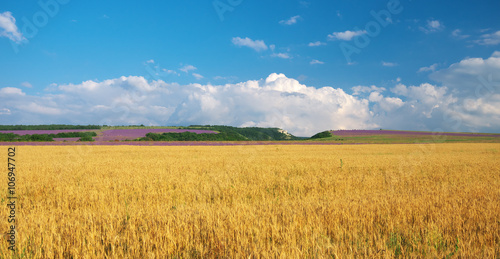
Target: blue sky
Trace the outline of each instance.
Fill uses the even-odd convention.
[[[301,135],[334,128],[376,128],[500,132],[499,118],[500,44],[499,1],[293,1],[130,1],[24,0],[0,2],[0,101],[0,124],[35,123],[95,123],[126,124],[141,123],[153,125],[202,123],[241,126],[279,126]],[[108,99],[84,98],[89,91],[96,95],[108,94]],[[279,104],[252,106],[262,100],[275,101]],[[479,94],[474,89],[483,84],[488,94]],[[252,101],[235,103],[235,99],[245,98]],[[356,51],[345,55],[346,49]]]

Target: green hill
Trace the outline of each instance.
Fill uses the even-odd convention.
[[[270,128],[250,127],[238,128],[238,127],[215,125],[190,125],[192,126],[182,128],[189,129],[200,129],[218,131],[216,132],[222,133],[243,136],[244,140],[257,141],[286,140],[299,140],[304,138],[297,137],[291,134],[284,130],[277,128]]]

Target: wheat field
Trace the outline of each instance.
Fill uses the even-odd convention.
[[[192,146],[151,147],[145,146],[19,146],[16,153],[18,205],[16,214],[17,220],[16,252],[9,251],[5,234],[0,246],[0,257],[5,258],[284,258],[393,258],[398,257],[429,258],[500,258],[500,144],[416,144],[412,145],[330,145]],[[7,202],[7,175],[0,182],[3,191],[0,228],[4,234],[9,228]],[[2,157],[7,157],[7,147],[2,145]]]

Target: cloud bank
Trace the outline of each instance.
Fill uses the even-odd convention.
[[[132,124],[161,125],[218,124],[237,126],[281,127],[298,136],[308,136],[324,130],[335,129],[386,129],[500,132],[500,59],[500,53],[496,52],[488,59],[476,58],[466,59],[447,68],[432,73],[431,77],[441,84],[423,83],[419,85],[407,85],[397,82],[392,87],[356,86],[347,92],[341,88],[307,86],[282,74],[274,73],[263,79],[223,85],[199,84],[182,85],[158,80],[149,81],[139,76],[122,77],[99,82],[90,80],[77,84],[51,85],[44,94],[31,95],[16,87],[0,87],[0,124],[25,124],[58,123],[122,125]]]

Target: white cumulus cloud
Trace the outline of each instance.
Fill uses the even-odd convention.
[[[205,78],[203,76],[197,73],[192,73],[192,74],[195,78],[199,80]]]
[[[24,82],[23,83],[22,81],[21,86],[28,88],[32,88],[32,84],[26,81]]]
[[[428,67],[422,67],[416,72],[422,72],[435,71],[438,65],[436,62],[435,64],[433,64]]]
[[[458,39],[464,39],[470,37],[470,35],[468,35],[462,34],[462,30],[458,29],[456,29],[450,34],[454,37]]]
[[[232,39],[232,43],[237,46],[241,47],[243,46],[251,48],[258,52],[267,50],[269,48],[268,47],[263,40],[253,40],[247,37],[245,38],[235,37],[233,38]]]
[[[372,85],[370,86],[358,86],[352,87],[353,93],[353,95],[359,95],[364,93],[379,92],[379,93],[385,91],[386,89],[387,88],[380,87],[374,86],[376,85]]]
[[[13,17],[11,12],[5,11],[7,12],[0,13],[0,37],[6,37],[16,43],[20,43],[26,39],[18,29],[17,25],[16,24],[16,19]]]
[[[310,63],[311,65],[320,64],[324,64],[324,62],[322,61],[318,61],[320,60],[313,59]]]
[[[179,69],[179,70],[184,72],[187,73],[190,71],[198,69],[195,66],[191,65],[186,65]]]
[[[442,31],[445,27],[441,21],[437,20],[431,20],[428,20],[426,26],[424,27],[420,27],[420,30],[426,33],[430,33],[435,32]]]
[[[352,96],[339,89],[328,87],[316,88],[300,84],[297,80],[273,73],[265,79],[248,81],[234,84],[216,85],[191,84],[187,85],[172,84],[161,81],[148,81],[141,77],[123,77],[101,81],[86,81],[79,84],[57,85],[55,90],[42,96],[19,96],[15,100],[10,96],[5,96],[1,93],[15,94],[20,92],[5,88],[0,91],[0,99],[5,109],[25,115],[18,117],[18,121],[9,120],[9,123],[48,123],[56,121],[70,121],[74,123],[117,124],[177,125],[202,124],[223,124],[236,126],[247,125],[263,127],[278,127],[283,128],[297,135],[308,136],[323,130],[339,128],[370,128],[377,127],[370,120],[369,101]]]
[[[500,91],[500,52],[494,52],[490,57],[485,59],[481,58],[466,58],[457,63],[452,64],[448,68],[437,71],[431,74],[430,78],[440,83],[461,94],[474,95],[481,95],[486,92]]]
[[[24,96],[25,94],[21,89],[13,87],[5,87],[0,89],[0,96],[15,95],[20,95]]]
[[[480,36],[480,39],[473,41],[476,43],[480,45],[496,45],[500,44],[500,31],[499,31],[492,33],[488,34],[484,34]]]
[[[326,45],[326,43],[319,41],[315,41],[317,42],[311,42],[307,45],[310,47],[315,47],[319,46]]]
[[[275,57],[285,59],[289,59],[292,57],[287,53],[275,53],[271,54],[271,57]]]
[[[287,20],[281,20],[279,23],[283,25],[292,25],[297,23],[300,18],[301,20],[301,16],[299,15],[297,15],[292,17]]]
[[[393,62],[388,62],[382,61],[382,65],[386,67],[393,67],[398,66],[398,64]]]
[[[393,87],[354,86],[351,94],[339,88],[307,86],[283,74],[273,73],[263,79],[217,85],[196,83],[184,85],[156,80],[149,81],[139,76],[122,77],[101,81],[88,80],[78,84],[65,84],[55,85],[42,94],[31,95],[18,88],[8,87],[0,89],[0,124],[17,124],[58,123],[122,125],[129,124],[164,125],[219,124],[237,126],[277,127],[285,129],[297,136],[308,136],[324,130],[335,129],[374,129],[378,128],[393,129],[500,132],[500,86],[497,80],[500,52],[495,52],[489,59],[470,58],[433,73],[436,79],[440,79],[441,85],[426,83],[408,86],[398,80]],[[482,89],[480,96],[466,91],[471,79],[486,73],[486,81],[491,87]],[[495,73],[490,80],[488,71]]]
[[[353,31],[348,30],[344,32],[335,32],[329,35],[328,34],[328,39],[331,40],[340,40],[349,41],[353,39],[355,37],[366,33],[367,32],[363,30]]]

